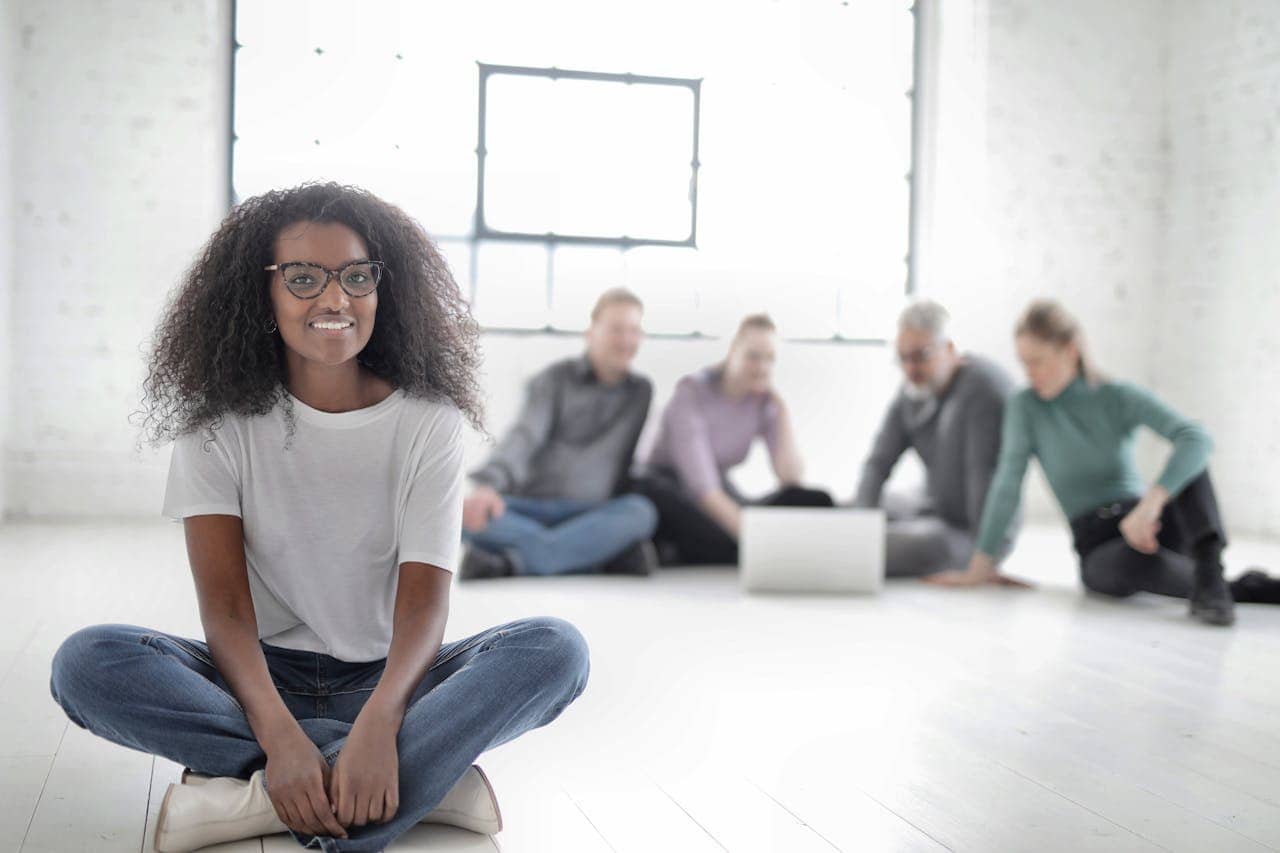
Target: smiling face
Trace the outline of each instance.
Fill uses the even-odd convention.
[[[726,377],[731,384],[751,393],[768,393],[772,387],[772,373],[776,359],[777,347],[776,335],[773,331],[762,328],[747,328],[740,333],[732,346],[726,364]]]
[[[360,297],[350,297],[339,285],[336,275],[332,276],[321,295],[308,299],[297,298],[287,287],[282,273],[278,270],[271,273],[270,292],[274,318],[286,347],[287,362],[291,376],[306,362],[332,367],[353,360],[368,344],[373,330],[378,298],[376,291]],[[313,264],[336,272],[356,261],[373,260],[364,241],[353,229],[338,223],[297,222],[280,229],[274,248],[274,263],[280,265],[297,262]]]
[[[597,370],[612,376],[619,376],[628,372],[643,339],[641,307],[624,301],[602,306],[586,332],[586,346],[588,357]]]

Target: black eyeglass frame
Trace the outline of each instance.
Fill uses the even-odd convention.
[[[925,364],[938,355],[944,342],[936,341],[930,344],[905,354],[898,352],[893,352],[893,358],[899,365],[914,364]]]
[[[380,261],[363,260],[350,263],[339,270],[332,270],[317,263],[297,261],[269,265],[264,267],[264,271],[279,271],[284,279],[284,285],[291,295],[298,299],[307,300],[318,298],[326,291],[331,280],[336,277],[340,288],[351,298],[360,298],[371,294],[376,291],[386,270],[386,265]],[[293,267],[307,267],[320,270],[325,273],[325,280],[314,295],[308,296],[299,295],[289,285],[286,272]],[[371,267],[374,280],[374,287],[364,293],[354,293],[345,286],[342,276],[351,267],[366,266]]]

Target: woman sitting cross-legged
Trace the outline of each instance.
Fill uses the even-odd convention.
[[[586,687],[589,654],[580,632],[557,618],[523,619],[442,644],[461,535],[464,420],[479,421],[475,327],[439,252],[418,225],[399,209],[359,189],[320,183],[253,197],[235,208],[211,239],[172,300],[157,333],[147,381],[147,431],[154,442],[176,437],[164,505],[165,515],[182,521],[205,637],[200,641],[124,624],[81,629],[62,644],[53,661],[51,692],[74,723],[115,743],[182,763],[197,775],[169,788],[158,816],[155,848],[165,853],[291,829],[300,844],[325,851],[380,851],[420,820],[444,822],[491,834],[501,828],[496,800],[474,761],[482,752],[555,719]]]

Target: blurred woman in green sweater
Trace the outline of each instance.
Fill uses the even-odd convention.
[[[1190,599],[1190,615],[1212,625],[1230,625],[1234,620],[1234,601],[1280,601],[1280,581],[1253,569],[1228,586],[1220,557],[1228,541],[1207,467],[1213,441],[1202,425],[1181,416],[1144,389],[1100,376],[1085,352],[1079,323],[1055,301],[1034,301],[1017,324],[1015,345],[1031,386],[1009,399],[1004,415],[999,463],[985,505],[974,553],[967,568],[934,576],[931,581],[948,585],[972,585],[1002,581],[994,557],[1018,506],[1027,463],[1035,455],[1071,527],[1075,549],[1080,556],[1082,581],[1090,591],[1121,598],[1142,591]],[[1155,483],[1146,487],[1136,469],[1133,448],[1137,427],[1146,426],[1170,441],[1173,451]]]

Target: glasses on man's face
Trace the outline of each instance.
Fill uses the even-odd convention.
[[[937,351],[937,347],[933,345],[905,352],[899,351],[896,355],[898,362],[903,365],[922,365],[927,363],[933,358]]]
[[[384,265],[377,261],[360,261],[348,265],[340,270],[330,270],[319,265],[303,262],[292,262],[268,265],[264,270],[280,272],[286,287],[293,296],[302,299],[311,299],[320,296],[328,286],[331,277],[336,276],[342,290],[349,296],[355,298],[366,296],[375,290],[383,274]]]

